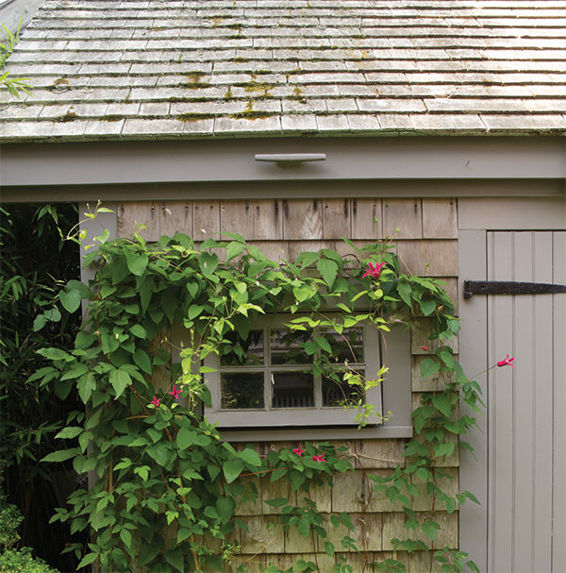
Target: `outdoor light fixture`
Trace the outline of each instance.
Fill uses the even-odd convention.
[[[326,161],[326,154],[322,153],[299,153],[297,154],[255,154],[255,161],[276,163],[279,167],[297,166],[303,163],[319,161]]]

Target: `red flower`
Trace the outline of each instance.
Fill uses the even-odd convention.
[[[319,463],[323,462],[327,462],[326,461],[324,458],[325,454],[319,454],[321,455],[316,455],[312,457],[313,461],[315,461]]]
[[[502,367],[508,365],[512,367],[514,367],[513,360],[514,362],[515,357],[510,357],[507,353],[506,356],[503,360],[497,362],[497,367]]]
[[[420,345],[422,346],[418,346],[418,348],[423,350],[424,351],[428,351],[429,349],[429,347],[424,345]]]
[[[300,458],[305,451],[305,450],[301,448],[300,444],[298,447],[292,450],[292,453],[296,454]]]
[[[155,395],[154,395],[153,399],[150,403],[154,405],[156,408],[160,406],[160,404],[161,400]]]
[[[387,263],[376,263],[375,266],[370,262],[369,261],[368,266],[368,267],[362,276],[362,278],[371,277],[377,280],[380,276],[381,270],[386,264]]]
[[[178,390],[174,384],[173,387],[169,394],[173,396],[175,400],[176,400],[181,391],[179,388]]]

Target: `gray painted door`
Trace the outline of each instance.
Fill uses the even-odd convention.
[[[566,294],[547,295],[488,296],[488,363],[493,364],[508,355],[515,356],[515,367],[496,367],[488,373],[488,568],[490,573],[564,573],[566,569],[566,347]],[[566,283],[566,232],[541,231],[533,232],[508,232],[498,231],[487,233],[487,279],[500,280]]]

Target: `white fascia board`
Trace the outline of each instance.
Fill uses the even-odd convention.
[[[309,138],[136,142],[61,143],[45,144],[6,144],[0,150],[0,185],[10,187],[134,184],[156,184],[255,181],[404,180],[485,180],[566,179],[565,137],[406,137],[402,138],[351,138],[333,139]],[[309,153],[326,154],[326,161],[285,165],[255,161],[256,153]]]

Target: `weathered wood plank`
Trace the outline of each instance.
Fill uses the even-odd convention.
[[[289,260],[294,261],[300,253],[307,251],[312,251],[316,252],[324,248],[330,249],[334,249],[336,243],[333,241],[311,241],[289,241]]]
[[[350,513],[363,511],[363,471],[356,471],[355,472],[339,473],[335,475],[334,482],[334,486],[332,490],[332,511],[337,513],[344,512]]]
[[[384,224],[383,231],[386,237],[393,237],[396,239],[409,239],[422,238],[422,212],[420,199],[387,199],[383,201],[383,214]]]
[[[161,203],[160,208],[160,218],[159,222],[160,228],[160,235],[172,236],[177,232],[183,233],[191,237],[193,236],[192,201],[166,201]]]
[[[247,526],[247,530],[241,527],[236,526],[235,537],[240,540],[241,554],[254,554],[259,551],[267,549],[274,553],[284,553],[284,535],[278,516],[249,516],[240,518]]]
[[[458,229],[457,228],[457,204],[455,199],[422,199],[423,238],[457,238]]]
[[[253,241],[251,243],[261,250],[268,258],[277,262],[290,259],[289,248],[289,242],[285,241]]]
[[[421,367],[422,363],[428,356],[412,356],[412,389],[414,392],[435,391],[440,391],[444,389],[445,385],[448,381],[448,377],[444,374],[444,375],[439,374],[425,378],[421,377]]]
[[[404,465],[404,458],[403,454],[404,448],[404,440],[394,439],[375,439],[371,440],[361,440],[357,443],[356,460],[356,467],[361,468],[381,469],[382,468],[394,468],[399,464]]]
[[[238,233],[246,239],[252,239],[254,234],[253,231],[254,221],[253,204],[249,201],[222,201],[220,205],[220,223],[222,232]],[[222,235],[223,240],[229,240],[229,237]]]
[[[382,201],[379,199],[352,199],[351,206],[351,235],[352,239],[368,240],[374,242],[379,238],[383,237]]]
[[[366,511],[369,513],[376,513],[393,512],[399,510],[399,504],[390,500],[384,491],[375,491],[375,482],[372,481],[369,476],[373,476],[386,477],[393,472],[390,470],[364,470],[364,496],[366,507]]]
[[[283,200],[283,224],[284,238],[290,240],[320,240],[323,236],[323,205],[321,200]]]
[[[194,240],[206,240],[207,238],[220,239],[220,206],[218,201],[195,201],[193,204],[193,236]]]
[[[122,237],[130,235],[137,232],[147,241],[157,241],[160,235],[159,224],[159,206],[157,202],[130,202],[126,203],[119,203],[117,206],[117,224],[118,236]],[[146,229],[139,230],[139,224],[144,225]]]
[[[326,199],[323,203],[323,239],[338,239],[351,237],[351,205],[349,199]]]
[[[458,262],[457,241],[453,240],[409,240],[405,241],[398,241],[397,247],[397,251],[402,263],[411,274],[417,274],[425,276],[440,277],[454,277],[458,275]]]
[[[439,523],[440,528],[437,532],[437,536],[434,543],[436,548],[446,546],[453,548],[458,547],[458,513],[456,512],[449,514],[442,512],[435,512],[434,519]],[[383,514],[383,550],[389,550],[394,549],[390,539],[407,537],[407,529],[403,526],[406,518],[403,514],[397,513]],[[431,543],[430,539],[420,530],[416,530],[409,535],[414,539],[418,539],[430,547]],[[416,518],[421,522],[430,517],[428,512],[416,513]]]
[[[253,240],[270,240],[275,241],[283,239],[283,214],[282,201],[278,200],[257,200],[252,203],[253,215]]]

